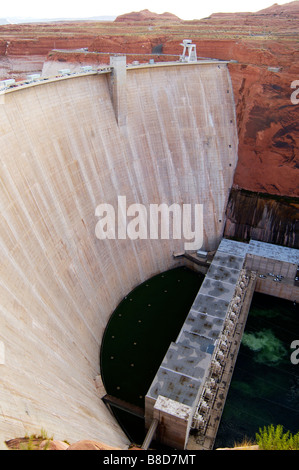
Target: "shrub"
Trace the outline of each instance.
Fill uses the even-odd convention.
[[[284,433],[282,425],[273,426],[275,425],[270,425],[270,426],[259,429],[259,433],[256,434],[256,440],[260,450],[299,450],[299,431],[297,434],[293,435],[288,431]]]

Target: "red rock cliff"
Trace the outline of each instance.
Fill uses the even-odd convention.
[[[88,53],[52,53],[48,60],[89,63],[107,62],[108,56],[93,53],[126,53],[128,62],[133,60],[148,61],[149,56],[137,56],[136,54],[164,53],[156,60],[175,60],[182,53],[181,40],[188,37],[196,43],[198,56],[238,61],[229,65],[234,90],[239,138],[239,159],[233,186],[251,191],[283,196],[299,197],[299,105],[291,103],[292,83],[299,79],[299,30],[299,1],[283,5],[276,5],[256,13],[216,14],[201,20],[183,21],[170,14],[158,15],[147,11],[123,15],[112,22],[106,23],[90,22],[0,26],[0,54],[3,63],[8,69],[15,59],[24,64],[31,58],[37,67],[51,49],[76,49],[88,46]]]

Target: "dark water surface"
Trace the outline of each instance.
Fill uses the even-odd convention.
[[[171,342],[176,340],[179,333],[204,278],[204,275],[184,267],[179,267],[153,277],[139,286],[124,298],[112,315],[103,336],[100,361],[102,378],[108,394],[121,399],[144,410],[144,398],[165,355]],[[113,413],[131,441],[141,445],[145,437],[144,420],[136,417],[113,407]]]
[[[299,340],[299,306],[287,301],[266,295],[255,293],[253,299],[227,399],[217,437],[215,447],[228,447],[241,442],[245,436],[249,439],[255,440],[255,434],[263,427],[272,424],[282,424],[285,431],[289,430],[294,434],[299,431],[299,365],[292,365],[290,358],[291,354],[294,350],[290,348],[292,341]]]
[[[227,399],[214,447],[229,447],[241,442],[245,438],[255,440],[255,435],[262,426],[281,424],[295,435],[299,430],[299,366],[291,363],[290,356],[293,351],[290,347],[292,342],[299,339],[299,306],[287,301],[266,295],[255,293],[253,299]],[[105,331],[102,343],[100,362],[103,381],[108,394],[125,401],[144,410],[144,398],[171,342],[175,341],[205,276],[182,266],[160,274],[140,285],[124,298],[112,315]],[[132,442],[141,445],[145,437],[144,420],[113,407],[113,412],[117,420]]]

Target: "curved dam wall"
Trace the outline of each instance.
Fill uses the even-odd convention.
[[[99,240],[95,235],[95,208],[102,203],[117,204],[118,195],[126,196],[128,204],[174,203],[203,204],[204,228],[202,249],[213,250],[218,246],[223,230],[226,205],[237,160],[237,138],[233,94],[226,64],[213,63],[126,70],[126,126],[118,127],[111,95],[111,78],[109,73],[51,81],[6,93],[0,108],[0,236],[1,249],[0,282],[0,347],[0,446],[5,449],[4,440],[39,432],[43,428],[57,439],[66,439],[71,442],[81,439],[96,439],[113,446],[127,448],[128,440],[106,408],[96,390],[94,379],[99,373],[99,354],[102,335],[110,315],[122,298],[136,286],[151,276],[182,263],[172,257],[173,252],[184,250],[184,240]]]

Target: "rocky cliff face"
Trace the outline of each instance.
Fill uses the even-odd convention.
[[[137,12],[133,12],[118,16],[114,22],[122,22],[126,23],[133,22],[143,22],[150,23],[159,21],[167,21],[172,23],[175,22],[179,22],[183,21],[174,14],[167,12],[162,13],[164,14],[159,14],[152,12],[147,9]]]
[[[244,241],[248,241],[252,239],[258,240],[270,243],[282,245],[294,248],[298,248],[299,244],[299,205],[298,200],[294,199],[275,197],[247,191],[233,189],[231,192],[226,213],[227,218],[224,233],[226,237]]]
[[[298,152],[299,134],[298,114],[299,106],[291,103],[291,84],[299,74],[287,69],[280,63],[275,69],[270,66],[242,65],[231,66],[235,93],[239,140],[239,163],[235,175],[234,184],[238,187],[259,192],[296,197],[299,197],[299,156]]]
[[[195,38],[198,56],[238,61],[229,65],[234,90],[239,136],[239,162],[236,170],[234,182],[236,187],[258,192],[295,197],[299,197],[299,158],[298,147],[299,141],[298,106],[292,103],[291,96],[294,91],[290,86],[294,81],[299,80],[299,60],[298,32],[293,30],[295,18],[299,22],[299,2],[291,2],[296,4],[297,13],[292,3],[289,15],[283,13],[276,18],[276,14],[238,15],[234,18],[228,15],[212,15],[211,19],[205,20],[205,24],[219,29],[219,39],[212,39],[204,34],[201,40]],[[168,40],[162,52],[171,53],[179,49],[179,42],[175,40]],[[237,24],[249,33],[247,38],[236,33]],[[227,21],[227,31],[224,31],[224,25]]]

